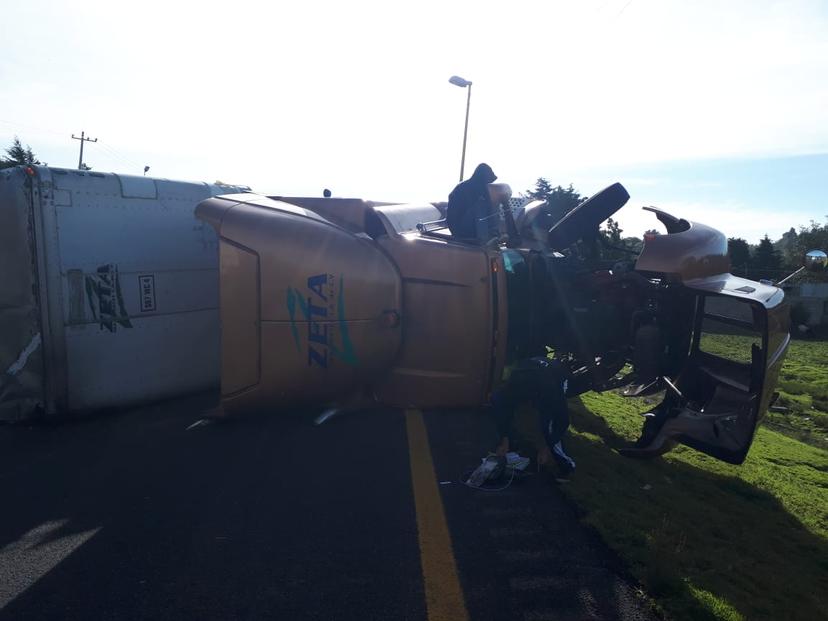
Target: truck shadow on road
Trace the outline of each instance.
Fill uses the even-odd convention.
[[[410,476],[402,416],[359,416],[339,425],[316,427],[305,417],[265,416],[186,430],[205,410],[200,400],[185,399],[73,425],[0,428],[0,619],[120,619],[399,618],[422,609],[422,594],[410,586],[420,581],[415,519],[410,502]]]

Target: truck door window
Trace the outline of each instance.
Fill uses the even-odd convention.
[[[704,302],[704,313],[700,330],[699,349],[703,352],[728,360],[750,366],[753,359],[753,349],[763,347],[762,337],[754,322],[753,310],[750,303],[723,297],[707,296]]]

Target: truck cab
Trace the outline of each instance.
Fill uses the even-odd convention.
[[[736,464],[744,460],[756,426],[769,405],[788,343],[787,307],[781,289],[730,276],[725,235],[716,230],[651,208],[667,233],[646,239],[640,255],[608,262],[597,247],[599,226],[630,198],[617,182],[550,224],[544,204],[528,204],[515,211],[509,207],[509,190],[500,183],[489,186],[494,215],[503,218],[502,236],[474,243],[452,237],[442,222],[444,214],[441,204],[391,204],[352,199],[265,197],[247,193],[214,197],[201,202],[195,214],[216,228],[220,244],[220,310],[222,326],[222,404],[225,413],[338,403],[431,408],[477,407],[483,405],[516,360],[549,353],[563,362],[570,376],[570,396],[589,390],[621,389],[629,396],[666,390],[664,401],[648,415],[641,442],[627,454],[650,458],[681,442]],[[748,353],[726,356],[723,351],[744,345]]]

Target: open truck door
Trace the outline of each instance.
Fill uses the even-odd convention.
[[[650,457],[664,453],[679,442],[726,462],[740,464],[745,460],[758,424],[773,401],[773,390],[789,344],[789,312],[781,289],[725,274],[685,281],[683,285],[696,293],[696,311],[691,345],[687,360],[676,378],[662,378],[666,391],[664,402],[647,415],[642,435],[635,448],[622,450],[625,455],[636,457]]]

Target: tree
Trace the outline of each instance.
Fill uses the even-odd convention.
[[[798,234],[792,226],[779,240],[774,243],[774,248],[780,256],[782,264],[785,269],[797,269],[801,264],[801,258],[797,256]]]
[[[624,247],[638,254],[643,250],[644,244],[644,239],[633,236],[623,238]]]
[[[747,268],[751,261],[750,250],[747,241],[741,238],[728,238],[728,254],[730,258],[732,272],[738,275],[745,276]]]
[[[620,228],[620,224],[611,217],[607,219],[605,233],[607,240],[612,244],[617,246],[622,244],[622,238],[621,234],[624,230]]]
[[[773,243],[766,234],[757,247],[754,253],[751,266],[758,271],[758,276],[765,278],[772,278],[777,277],[781,266],[780,256],[773,247]]]
[[[548,215],[550,223],[550,227],[566,215],[586,198],[573,189],[572,183],[566,189],[559,185],[554,187],[547,179],[542,177],[537,180],[534,188],[527,191],[526,197],[535,200],[543,200],[547,202],[548,206]]]
[[[797,268],[803,265],[804,257],[806,253],[812,250],[819,250],[828,251],[828,216],[825,223],[821,225],[812,220],[808,227],[800,227],[797,238],[797,242],[792,252],[792,259],[791,268]],[[828,281],[828,270],[824,270],[820,272],[809,272],[801,274],[798,278],[807,281],[819,281],[823,282]]]
[[[816,249],[826,251],[828,251],[828,217],[824,225],[820,225],[812,220],[809,227],[800,227],[797,243],[794,251],[797,265],[801,265],[803,257],[808,251]]]
[[[543,200],[547,202],[548,207],[544,215],[545,221],[539,224],[548,230],[588,197],[582,195],[574,189],[572,184],[565,188],[560,185],[554,186],[546,179],[542,177],[536,181],[535,187],[527,191],[525,196],[532,200]],[[623,230],[615,219],[608,218],[603,228],[598,231],[605,242],[604,246],[600,251],[602,258],[614,260],[627,259],[633,254],[640,252],[643,246],[643,240],[633,237],[622,237]]]
[[[36,158],[28,144],[25,149],[17,136],[15,137],[11,146],[6,149],[7,158],[0,158],[0,169],[13,167],[19,165],[38,165],[42,163]]]
[[[638,237],[622,236],[623,231],[618,221],[610,217],[605,223],[605,227],[600,229],[599,233],[603,238],[604,242],[601,254],[604,259],[613,260],[628,260],[642,251],[644,246],[644,240]]]
[[[534,189],[527,190],[527,197],[533,200],[547,200],[551,195],[554,189],[551,185],[549,181],[542,177],[537,179]]]
[[[630,258],[632,253],[639,254],[643,247],[643,240],[633,237],[623,237],[619,222],[611,217],[607,219],[604,228],[599,231],[605,242],[604,247],[601,252],[602,258],[609,260],[625,260]]]

